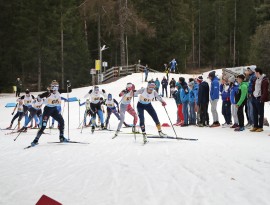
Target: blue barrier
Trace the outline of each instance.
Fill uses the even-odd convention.
[[[12,107],[16,107],[16,104],[18,103],[8,103],[4,106],[7,108]]]

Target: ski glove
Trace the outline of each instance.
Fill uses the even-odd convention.
[[[14,112],[10,113],[13,115],[14,115]]]
[[[91,94],[92,93],[92,89],[87,93]]]
[[[165,106],[167,105],[165,101],[163,101],[162,104],[162,106],[166,107]]]
[[[105,95],[105,90],[103,89],[102,90],[102,91]]]

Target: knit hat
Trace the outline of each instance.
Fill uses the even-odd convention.
[[[215,73],[215,71],[211,71],[208,75],[208,77],[214,78],[215,76],[216,71]]]
[[[228,82],[230,83],[234,83],[235,81],[235,76],[231,76],[230,78],[229,76]]]
[[[245,76],[242,74],[238,75],[237,78],[239,78],[243,80],[245,79]]]
[[[253,67],[248,67],[247,70],[252,70],[250,71],[255,72],[255,69],[257,68]]]
[[[197,82],[200,83],[203,81],[203,77],[201,76],[200,75],[197,79]]]
[[[185,78],[181,77],[179,79],[180,82],[185,82]]]

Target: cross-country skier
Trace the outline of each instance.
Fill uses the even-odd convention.
[[[97,113],[99,117],[101,122],[101,128],[104,129],[104,122],[103,113],[101,109],[101,104],[100,97],[103,96],[105,100],[106,96],[105,93],[106,93],[104,89],[103,88],[101,92],[99,89],[99,86],[94,86],[94,89],[92,89],[83,97],[86,98],[90,97],[90,107],[93,112],[92,114],[92,118],[91,122],[92,126],[92,133],[93,133],[95,129],[96,119],[96,115]]]
[[[120,131],[121,128],[123,124],[123,122],[126,126],[125,119],[125,114],[126,110],[130,115],[132,115],[134,119],[133,122],[132,128],[132,132],[135,132],[135,127],[137,123],[138,119],[138,118],[137,114],[130,104],[133,96],[134,96],[134,94],[135,86],[131,83],[127,83],[126,88],[126,89],[121,91],[119,95],[119,97],[123,97],[122,98],[120,102],[120,121],[118,125],[117,130],[115,134],[116,137]]]
[[[57,106],[61,105],[61,97],[59,91],[58,93],[59,87],[59,86],[58,82],[54,80],[51,84],[50,89],[50,91],[48,91],[40,95],[40,98],[46,98],[45,102],[46,106],[45,105],[42,120],[42,125],[36,136],[34,140],[31,144],[31,146],[34,146],[38,144],[39,139],[43,133],[47,125],[47,122],[50,116],[52,117],[58,122],[60,134],[59,135],[60,142],[68,142],[68,141],[64,136],[64,120],[61,114],[60,115],[57,109]],[[71,92],[71,88],[69,88],[69,92]]]
[[[26,88],[25,95],[21,96],[20,99],[22,99],[24,103],[23,102],[24,106],[23,104],[23,110],[25,117],[25,121],[24,126],[26,126],[26,122],[27,122],[29,117],[28,116],[28,111],[32,106],[32,101],[36,98],[32,95],[31,95],[29,90],[27,89]]]
[[[40,122],[41,122],[42,118],[42,111],[41,109],[44,102],[44,100],[39,97],[41,96],[37,96],[37,98],[36,99],[32,101],[32,106],[28,109],[30,110],[28,110],[30,114],[29,113],[29,118],[25,121],[25,125],[18,131],[21,132],[26,132],[27,130],[27,126],[31,120],[35,117],[33,116],[37,116],[38,117]]]
[[[145,110],[147,111],[154,121],[158,130],[160,137],[167,137],[167,135],[162,132],[160,123],[156,112],[151,103],[151,101],[155,98],[157,98],[162,104],[162,106],[166,106],[166,102],[162,99],[162,97],[158,95],[158,93],[154,90],[155,88],[155,84],[153,83],[149,83],[147,86],[147,88],[142,88],[134,93],[135,96],[139,94],[140,94],[138,103],[137,104],[137,108],[139,116],[140,122],[140,126],[142,131],[144,143],[148,142],[147,141],[147,138],[145,130],[144,111]]]
[[[119,109],[119,104],[112,96],[112,94],[108,94],[108,98],[105,100],[105,104],[107,107],[107,116],[105,126],[106,130],[108,127],[108,126],[111,114],[113,113],[117,118],[119,120],[120,120]]]
[[[85,99],[87,100],[83,103],[80,103],[80,106],[85,105],[85,110],[84,117],[83,126],[87,127],[91,125],[89,124],[88,126],[86,120],[87,119],[87,115],[91,116],[92,115],[95,113],[91,110],[90,105],[90,101],[89,99]]]
[[[18,118],[18,126],[17,128],[19,131],[20,127],[20,122],[24,115],[23,108],[23,100],[19,98],[18,100],[17,98],[17,103],[12,113],[12,115],[13,115],[17,108],[17,112],[13,118],[12,118],[10,126],[5,129],[11,129],[14,121]]]

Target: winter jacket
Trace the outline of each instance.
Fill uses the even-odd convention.
[[[194,89],[190,89],[189,96],[189,102],[194,103],[195,101],[195,96]]]
[[[251,94],[251,96],[254,90],[253,89],[255,84],[256,78],[256,76],[254,72],[251,76],[250,74],[249,80],[248,93],[249,94]]]
[[[235,85],[231,87],[230,92],[230,100],[232,104],[236,104],[235,96],[238,91],[239,87],[238,84],[233,84]]]
[[[180,96],[180,90],[175,90],[173,94],[172,95],[175,100],[177,105],[182,104],[182,102]]]
[[[175,88],[176,84],[176,81],[175,80],[171,80],[169,84],[170,86],[170,88]]]
[[[189,88],[186,86],[184,86],[180,91],[180,96],[182,103],[189,102]]]
[[[240,106],[244,103],[247,98],[248,90],[248,84],[249,86],[248,82],[244,82],[246,81],[243,82],[240,84],[237,92],[235,98],[236,101],[238,106]]]
[[[145,75],[148,75],[149,69],[148,71],[148,67],[145,67],[144,70]]]
[[[268,89],[269,87],[269,81],[268,77],[264,76],[261,83],[261,89],[260,93],[261,97],[260,96],[260,101],[265,102],[269,101],[269,96],[270,98]],[[254,83],[253,82],[252,93],[254,92],[257,79],[256,79]]]
[[[157,80],[153,83],[155,83],[157,90],[160,86],[160,82],[161,81]]]
[[[194,94],[195,98],[195,103],[198,104],[198,93],[199,87],[198,83],[195,83],[193,89]]]
[[[207,82],[203,81],[203,82],[199,84],[198,97],[198,105],[203,104],[208,104],[209,102],[209,86]]]
[[[178,82],[176,82],[177,89],[180,90],[182,87],[180,83]]]
[[[22,88],[22,81],[20,80],[18,81],[17,79],[15,83],[17,88],[20,89]]]
[[[219,99],[219,79],[215,76],[212,80],[211,84],[210,95],[212,101],[218,99]]]
[[[161,81],[162,87],[167,87],[168,83],[167,79],[164,79]]]
[[[227,92],[224,88],[224,86],[229,86],[227,85],[220,84],[220,89],[222,100],[223,101],[230,102],[230,88],[228,88]]]

